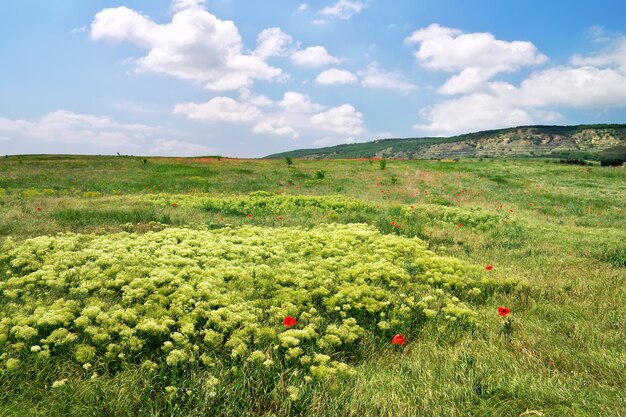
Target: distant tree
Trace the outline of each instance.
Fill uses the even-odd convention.
[[[290,157],[285,157],[285,162],[289,168],[290,167],[291,167],[293,163],[293,159]]]
[[[384,170],[386,168],[387,162],[385,159],[381,159],[383,160],[380,160],[379,165],[381,170]]]

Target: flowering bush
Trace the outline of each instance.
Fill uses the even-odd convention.
[[[39,361],[58,357],[99,369],[115,369],[110,365],[130,363],[150,368],[213,365],[258,367],[269,371],[278,367],[298,367],[310,378],[351,373],[347,358],[366,332],[373,334],[386,344],[393,335],[414,328],[429,320],[440,320],[451,326],[472,326],[477,316],[466,302],[478,299],[487,289],[515,283],[488,279],[483,268],[432,253],[420,239],[381,234],[375,228],[361,224],[342,225],[330,224],[311,229],[246,227],[212,230],[170,229],[142,234],[120,233],[100,236],[69,233],[35,238],[16,244],[8,238],[0,254],[0,371],[17,368],[24,357]]]
[[[181,206],[190,206],[204,209],[208,211],[220,212],[226,214],[247,216],[249,213],[261,210],[276,213],[305,209],[312,209],[339,212],[353,210],[373,210],[372,207],[361,201],[344,197],[339,195],[323,196],[290,195],[286,194],[276,195],[263,191],[256,191],[247,196],[211,197],[206,194],[190,194],[182,195],[160,194],[148,194],[139,198],[143,201],[162,206],[170,206],[174,200]]]

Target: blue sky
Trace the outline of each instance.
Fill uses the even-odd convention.
[[[45,153],[162,155],[223,155],[253,158],[281,151],[371,140],[384,137],[444,136],[488,129],[533,124],[622,123],[626,121],[626,10],[622,0],[599,0],[594,2],[550,1],[444,0],[436,1],[402,0],[247,1],[239,0],[158,0],[144,1],[26,0],[0,3],[0,52],[0,154]]]

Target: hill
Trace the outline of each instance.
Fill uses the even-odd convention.
[[[415,159],[432,159],[466,157],[520,157],[531,156],[580,157],[588,159],[598,159],[602,150],[626,143],[626,124],[599,124],[595,125],[560,126],[527,126],[478,132],[448,137],[400,138],[382,139],[370,142],[340,145],[315,149],[303,149],[269,155],[268,158],[281,158],[286,157],[308,159],[374,158]]]

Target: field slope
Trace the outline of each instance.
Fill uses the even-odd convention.
[[[433,161],[389,160],[385,169],[367,160],[295,160],[290,167],[282,159],[244,160],[221,158],[156,158],[30,155],[0,158],[0,416],[90,415],[95,416],[540,416],[625,416],[626,297],[626,174],[623,168],[564,165],[541,159]],[[498,306],[511,309],[507,318],[498,316]]]

